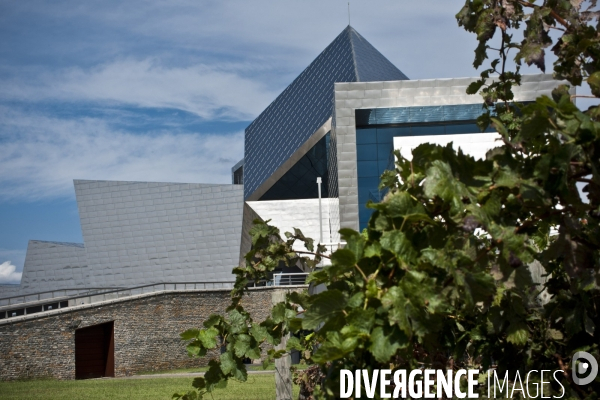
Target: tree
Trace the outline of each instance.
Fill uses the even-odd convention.
[[[297,335],[288,342],[288,349],[297,348],[312,367],[300,377],[306,397],[337,398],[341,369],[418,368],[471,368],[504,370],[563,369],[566,398],[597,398],[600,393],[600,379],[586,386],[576,386],[571,379],[569,358],[577,351],[587,351],[600,360],[600,313],[600,112],[598,106],[579,111],[565,86],[527,105],[513,102],[512,87],[520,83],[519,68],[522,62],[545,70],[545,49],[552,45],[551,29],[561,33],[551,50],[557,56],[553,74],[577,87],[587,81],[595,98],[600,96],[600,41],[596,1],[582,1],[468,0],[456,16],[459,25],[478,36],[474,66],[478,69],[491,54],[490,66],[481,72],[481,79],[469,87],[469,93],[482,93],[486,113],[477,121],[483,129],[490,124],[502,135],[502,145],[488,153],[486,160],[476,160],[449,146],[423,144],[414,150],[412,163],[397,153],[396,170],[384,172],[381,185],[390,189],[382,203],[367,205],[376,210],[362,234],[345,228],[340,232],[347,245],[331,254],[331,266],[311,272],[310,283],[326,285],[327,290],[316,295],[294,294],[273,308],[271,318],[255,323],[240,304],[249,280],[265,279],[281,261],[291,265],[301,262],[314,267],[326,252],[297,230],[282,240],[277,229],[257,220],[252,232],[253,250],[246,255],[246,266],[235,269],[237,278],[227,316],[210,316],[203,329],[184,332],[190,354],[203,355],[222,339],[226,350],[218,360],[212,360],[206,377],[193,380],[196,390],[177,397],[195,399],[232,379],[246,380],[243,357],[258,358],[260,342],[276,345],[288,331]],[[291,250],[294,241],[302,241],[315,260]],[[532,280],[531,265],[540,267],[546,277],[541,285]],[[508,71],[510,52],[516,63],[516,71]],[[515,43],[513,34],[522,29],[524,40]],[[273,358],[282,353],[270,351]],[[305,310],[300,318],[299,305]]]

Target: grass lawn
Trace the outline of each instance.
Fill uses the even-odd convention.
[[[209,367],[196,367],[194,368],[184,368],[168,370],[154,371],[148,371],[140,372],[139,375],[158,375],[163,374],[184,373],[188,373],[207,372]],[[275,367],[274,364],[270,364],[265,370],[261,365],[246,365],[247,371],[274,371]],[[298,367],[302,367],[299,364]]]
[[[170,399],[174,392],[184,392],[190,389],[193,378],[163,378],[158,376],[152,379],[103,379],[70,381],[40,380],[9,382],[0,382],[0,400],[13,399],[71,400],[76,399],[96,400],[121,399],[142,399],[146,400],[159,399]],[[233,381],[229,382],[226,389],[217,389],[212,396],[208,395],[205,399],[224,400],[236,400],[240,399],[257,400],[275,400],[275,381],[274,374],[260,374],[258,375],[250,375],[247,382],[241,383]],[[298,397],[298,387],[294,387],[293,399]]]
[[[168,370],[154,371],[146,371],[138,373],[138,375],[159,375],[163,374],[186,373],[190,373],[207,372],[209,367],[196,367],[194,368],[184,368]],[[272,363],[267,366],[266,370],[260,365],[246,365],[247,371],[274,371],[276,366]],[[299,370],[305,369],[309,366],[305,364],[297,364],[293,366]]]

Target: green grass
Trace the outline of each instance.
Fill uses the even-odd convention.
[[[169,370],[151,371],[144,371],[136,374],[139,375],[155,375],[166,374],[189,373],[194,373],[207,372],[208,368],[209,367],[196,367],[192,368],[182,368]]]
[[[142,399],[146,400],[161,399],[170,399],[173,393],[189,391],[191,387],[192,378],[167,378],[157,377],[148,379],[107,379],[68,381],[42,380],[7,382],[0,382],[0,396],[1,400],[17,399],[71,400],[75,399],[100,400]],[[224,400],[275,400],[275,381],[274,374],[260,374],[258,375],[249,375],[247,382],[243,383],[233,381],[229,382],[226,389],[218,389],[211,395],[206,396],[205,399]],[[294,387],[293,399],[298,397],[298,388]]]
[[[157,375],[166,374],[189,373],[194,373],[207,372],[209,367],[195,367],[193,368],[184,368],[167,370],[155,371],[146,371],[138,373],[138,375]],[[263,368],[262,365],[246,365],[247,371],[274,371],[276,366],[272,363],[268,365],[266,369]],[[305,364],[297,364],[293,366],[299,370],[303,370],[309,367]]]
[[[138,374],[139,375],[154,375],[165,374],[188,373],[192,373],[207,372],[209,367],[195,367],[193,368],[184,368],[168,370],[154,371],[145,371]],[[274,364],[269,364],[266,369],[263,369],[262,365],[246,365],[247,371],[274,371],[275,367]]]

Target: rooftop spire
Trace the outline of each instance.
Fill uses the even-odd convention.
[[[350,2],[348,2],[348,26],[352,25],[351,24],[350,13]]]

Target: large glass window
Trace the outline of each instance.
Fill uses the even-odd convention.
[[[356,144],[359,212],[359,226],[361,230],[366,227],[374,210],[366,208],[366,203],[370,200],[378,202],[384,197],[385,192],[378,189],[380,177],[386,169],[393,169],[395,160],[393,155],[394,143],[394,137],[458,134],[481,132],[474,121],[482,113],[481,104],[468,105],[384,108],[380,109],[356,110]]]
[[[324,199],[328,197],[328,167],[327,156],[329,152],[329,145],[330,135],[328,132],[324,137],[317,142],[311,149],[262,196],[260,200],[282,200],[318,198],[317,176],[322,178],[321,191],[321,195]]]

